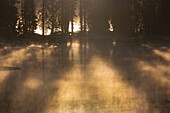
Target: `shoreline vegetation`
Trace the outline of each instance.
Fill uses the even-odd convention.
[[[53,41],[59,40],[62,41],[66,38],[71,37],[134,37],[156,37],[167,35],[170,35],[170,12],[169,14],[170,6],[170,1],[168,0],[106,0],[44,0],[40,1],[36,0],[14,0],[10,1],[6,0],[2,0],[0,3],[1,8],[0,9],[0,36],[5,36],[3,40],[15,41],[22,40],[26,41],[26,43],[30,41],[37,41],[41,42],[54,40]],[[43,35],[41,36],[34,33],[36,33]],[[50,36],[44,36],[48,34]]]
[[[0,48],[3,47],[7,46],[5,45],[16,46],[24,46],[32,44],[37,44],[44,45],[48,46],[53,45],[59,46],[68,42],[72,42],[72,41],[77,39],[82,40],[88,40],[103,41],[103,39],[107,41],[114,41],[118,43],[134,43],[132,44],[139,43],[170,43],[170,39],[168,35],[147,35],[133,36],[129,36],[111,35],[83,35],[77,34],[61,36],[63,35],[56,35],[50,36],[52,35],[46,36],[39,35],[37,34],[32,34],[34,35],[29,35],[25,36],[23,35],[11,37],[0,36]]]

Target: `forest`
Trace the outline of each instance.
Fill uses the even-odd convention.
[[[30,34],[37,34],[36,31],[39,30],[38,34],[43,36],[47,34],[47,30],[51,32],[47,35],[62,35],[61,36],[65,35],[74,34],[74,33],[87,35],[92,34],[105,35],[109,34],[113,35],[115,34],[127,36],[152,35],[170,35],[170,1],[168,0],[1,0],[0,5],[0,24],[1,22],[0,29],[0,35],[9,37],[14,36],[19,36],[23,35],[24,36]]]
[[[170,113],[170,0],[0,0],[0,113]]]

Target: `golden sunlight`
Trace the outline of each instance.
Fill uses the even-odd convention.
[[[159,65],[153,66],[151,65],[146,62],[140,61],[139,64],[141,70],[143,71],[147,71],[151,74],[148,74],[153,77],[155,79],[159,81],[164,85],[168,85],[169,87],[170,83],[170,79],[169,81],[170,77],[168,76],[166,76],[166,74],[169,75],[170,74],[169,67],[163,65],[157,64]]]
[[[38,26],[36,30],[35,31],[36,34],[42,35],[42,29]],[[49,29],[48,28],[45,32],[45,36],[46,34],[47,36],[51,34],[51,30]]]
[[[113,25],[111,21],[112,20],[107,21],[109,22],[109,31],[113,32],[114,30]]]
[[[29,57],[30,55],[31,54],[27,53],[26,49],[19,49],[19,50],[11,52],[11,53],[4,56],[1,56],[0,61],[1,59],[1,61],[0,65],[1,63],[2,67],[0,67],[1,68],[2,68],[4,67],[3,66],[8,67],[10,68],[12,66],[18,66],[22,65],[19,63],[21,62]],[[10,71],[5,70],[7,71],[5,71],[1,70],[0,73],[0,85],[9,75]],[[4,47],[4,49],[8,49],[8,47]],[[15,61],[15,65],[14,63]]]
[[[75,64],[73,68],[68,72],[66,73],[65,78],[64,80],[58,80],[51,84],[53,85],[53,86],[58,88],[57,92],[51,100],[49,100],[50,103],[48,107],[48,111],[47,113],[57,112],[62,113],[68,113],[72,111],[78,112],[79,113],[83,113],[98,112],[105,113],[109,111],[111,112],[115,112],[126,111],[126,113],[132,113],[131,109],[132,110],[137,109],[134,113],[138,113],[141,109],[145,112],[147,111],[148,107],[146,96],[145,94],[140,92],[136,92],[133,88],[123,81],[121,77],[114,67],[110,68],[101,58],[97,57],[93,57],[91,61],[88,66],[87,66],[89,70],[92,69],[89,74],[85,73],[82,73],[82,71],[79,65]],[[57,101],[58,107],[53,107],[53,109],[50,105],[54,105]],[[102,108],[98,106],[100,106],[106,106]],[[83,107],[83,105],[85,106],[87,107]],[[142,108],[140,107],[143,106]]]
[[[3,82],[9,74],[11,72],[7,71],[0,71],[0,85],[2,81]]]
[[[37,29],[35,31],[36,34],[42,35],[42,31],[38,26]]]
[[[27,88],[29,88],[33,90],[38,88],[38,87],[42,85],[42,82],[39,80],[35,78],[34,78],[31,77],[27,79],[24,84]]]
[[[159,50],[156,49],[152,51],[155,53],[155,54],[160,56],[164,58],[165,60],[170,61],[170,50],[169,48],[167,52],[163,52]]]
[[[74,27],[73,32],[76,33],[80,31],[80,26],[78,22],[74,22]],[[35,31],[36,34],[42,35],[42,30],[40,26],[39,25]],[[47,36],[51,34],[51,30],[49,29],[48,28],[45,32],[46,37]],[[69,32],[73,31],[72,30],[71,21],[69,24]]]
[[[78,22],[74,22],[74,27],[73,31],[76,33],[80,31],[80,26]],[[71,22],[69,24],[69,32],[71,32],[72,31]]]

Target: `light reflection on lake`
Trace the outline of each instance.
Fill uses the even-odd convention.
[[[163,55],[169,54],[169,51],[161,51],[161,49],[153,47],[153,50],[150,46],[124,45],[116,42],[115,40],[111,41],[101,41],[97,42],[92,40],[81,39],[68,42],[59,47],[52,45],[38,45],[32,44],[25,47],[16,47],[18,48],[9,47],[4,49],[0,49],[0,67],[9,67],[4,70],[1,68],[0,73],[0,108],[0,112],[5,113],[11,112],[22,113],[101,113],[168,113],[169,107],[170,94],[169,64],[163,64],[164,60],[168,60],[168,57]],[[147,56],[145,53],[152,51],[154,53]],[[16,70],[11,70],[15,67],[19,68]],[[147,59],[154,58],[153,61]],[[157,61],[155,66],[154,60]],[[142,53],[135,53],[139,51]]]

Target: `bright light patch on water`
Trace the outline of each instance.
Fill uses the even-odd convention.
[[[168,52],[163,52],[159,50],[156,49],[152,51],[157,55],[158,55],[162,57],[168,61],[170,61],[170,50],[166,51]]]
[[[75,48],[79,49],[80,45],[78,41],[77,41],[73,43],[72,42],[72,47]]]
[[[41,84],[42,86],[42,82],[39,80],[35,78],[29,78],[25,81],[24,85],[29,88],[35,90],[33,89],[37,89]]]
[[[19,49],[19,50],[11,52],[11,53],[0,57],[0,62],[1,60],[0,65],[0,86],[2,82],[6,80],[6,78],[8,78],[10,71],[9,71],[5,70],[2,69],[4,69],[3,66],[6,67],[8,67],[7,70],[9,67],[9,70],[10,70],[10,66],[11,67],[15,66],[19,66],[20,68],[20,63],[24,60],[28,58],[30,55],[25,49]],[[4,49],[8,49],[10,47],[4,47]]]
[[[94,57],[91,61],[88,66],[87,66],[89,70],[92,69],[89,74],[91,75],[87,75],[81,71],[81,67],[79,67],[79,64],[75,64],[73,68],[64,75],[66,79],[62,80],[58,80],[51,84],[58,89],[56,93],[49,101],[50,103],[47,105],[52,105],[56,104],[57,101],[58,107],[54,107],[48,106],[47,111],[47,113],[57,112],[60,113],[70,113],[71,111],[75,111],[78,113],[84,113],[97,112],[102,111],[99,113],[106,113],[109,111],[113,113],[113,112],[120,113],[121,110],[126,112],[127,113],[138,113],[141,109],[145,112],[147,111],[148,107],[148,105],[146,101],[146,96],[145,94],[136,92],[133,88],[123,81],[121,77],[115,68],[107,66],[107,65],[102,59],[98,57]],[[145,106],[142,109],[141,106]],[[106,107],[101,107],[101,106],[105,106]]]
[[[115,45],[116,45],[116,41],[113,41],[112,44]]]
[[[3,82],[9,74],[9,71],[0,71],[0,76],[1,74],[0,79],[0,85],[2,81]]]
[[[154,66],[153,66],[146,62],[142,61],[140,61],[139,64],[140,69],[143,71],[147,71],[151,77],[152,77],[158,81],[160,81],[162,85],[169,86],[170,84],[170,77],[166,75],[169,75],[170,73],[169,67],[162,65],[158,64]]]
[[[43,46],[38,44],[37,45],[35,44],[31,44],[31,45],[27,47],[29,48],[43,48]]]
[[[72,44],[70,42],[67,42],[67,47],[68,47]]]

